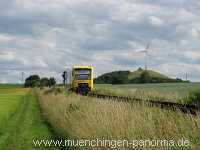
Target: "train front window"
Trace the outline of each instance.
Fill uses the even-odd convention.
[[[91,69],[75,69],[75,74],[90,74],[91,73]]]
[[[74,73],[75,75],[75,80],[90,80],[91,78],[91,69],[87,69],[83,68],[85,69],[80,68],[79,69],[75,69]]]
[[[75,77],[76,80],[90,80],[90,74],[76,74]]]

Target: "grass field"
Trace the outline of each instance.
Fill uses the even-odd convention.
[[[0,84],[0,89],[6,89],[17,88],[21,88],[24,87],[20,84]]]
[[[144,99],[150,99],[154,100],[154,99],[158,100],[178,102],[183,102],[183,100],[189,93],[189,92],[200,89],[200,83],[161,83],[159,84],[127,84],[121,85],[101,84],[96,84],[95,87],[95,91],[99,93],[105,93],[109,94],[118,95],[129,96],[136,97]]]
[[[21,88],[16,85],[9,85],[5,84],[7,85],[0,85],[0,124],[5,118],[5,120],[13,113],[14,113],[17,107],[21,101],[21,100],[23,96],[27,91],[26,89]]]
[[[161,149],[180,150],[178,149],[191,150],[195,150],[200,149],[200,113],[196,116],[185,115],[178,111],[173,111],[156,108],[150,108],[144,105],[140,105],[135,103],[130,103],[116,102],[108,100],[100,101],[99,99],[86,97],[66,92],[63,87],[58,87],[47,92],[44,90],[25,89],[17,85],[0,85],[0,150],[9,150],[13,149],[18,150],[49,149],[59,149],[59,147],[35,147],[33,144],[33,139],[39,140],[43,139],[48,140],[54,140],[56,135],[56,139],[85,139],[92,140],[97,138],[101,139],[116,140],[156,140],[173,140],[175,143],[182,139],[188,140],[190,143],[190,147],[180,147],[176,146],[170,147],[136,147],[136,149],[143,149],[148,150]],[[173,98],[178,100],[186,96],[188,92],[199,88],[200,84],[196,83],[186,84],[181,83],[179,84],[146,84],[124,85],[95,85],[97,92],[106,92],[112,94],[120,95],[143,96],[143,98],[152,98],[169,99]],[[92,149],[106,150],[110,147],[116,147],[112,144],[107,147],[80,147],[77,149]],[[117,149],[133,149],[129,147],[119,148]],[[68,149],[68,147],[60,147],[60,149]]]
[[[33,139],[50,139],[54,138],[48,127],[43,121],[41,117],[40,111],[38,103],[37,98],[34,94],[34,93],[29,90],[17,86],[7,85],[0,85],[0,149],[3,150],[13,150],[11,149],[20,150],[27,150],[36,149],[33,144]],[[44,147],[37,147],[37,149],[44,149]]]
[[[200,149],[200,115],[196,116],[185,115],[178,111],[172,111],[164,110],[157,108],[150,108],[143,105],[134,104],[120,102],[108,101],[107,100],[101,101],[98,99],[79,96],[72,94],[62,94],[45,93],[39,92],[40,102],[41,107],[43,112],[58,134],[65,138],[70,139],[94,139],[98,138],[103,139],[119,139],[123,140],[144,139],[173,139],[174,141],[178,141],[183,138],[190,141],[190,147],[137,147],[136,149],[146,149],[150,150],[161,149],[170,149],[177,150],[181,149],[188,150],[195,150]],[[90,147],[83,147],[82,149],[95,149]],[[110,149],[103,147],[98,147],[97,149]],[[127,147],[125,148],[118,148],[121,149],[133,149]]]

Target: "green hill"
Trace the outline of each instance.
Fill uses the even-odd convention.
[[[95,83],[104,84],[121,84],[138,83],[161,83],[178,82],[185,82],[180,79],[174,79],[162,74],[152,70],[144,70],[140,68],[137,70],[132,72],[130,71],[116,71],[104,74],[100,76],[95,79],[94,80]]]

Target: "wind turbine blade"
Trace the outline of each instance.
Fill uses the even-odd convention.
[[[140,51],[137,52],[145,53],[148,51],[146,50],[142,50]]]
[[[146,50],[149,49],[150,46],[149,42],[146,47]]]

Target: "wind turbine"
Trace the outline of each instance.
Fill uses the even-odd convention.
[[[147,70],[147,62],[148,64],[147,60],[148,50],[150,46],[149,42],[144,50],[142,50],[138,51],[145,54],[145,70]]]

